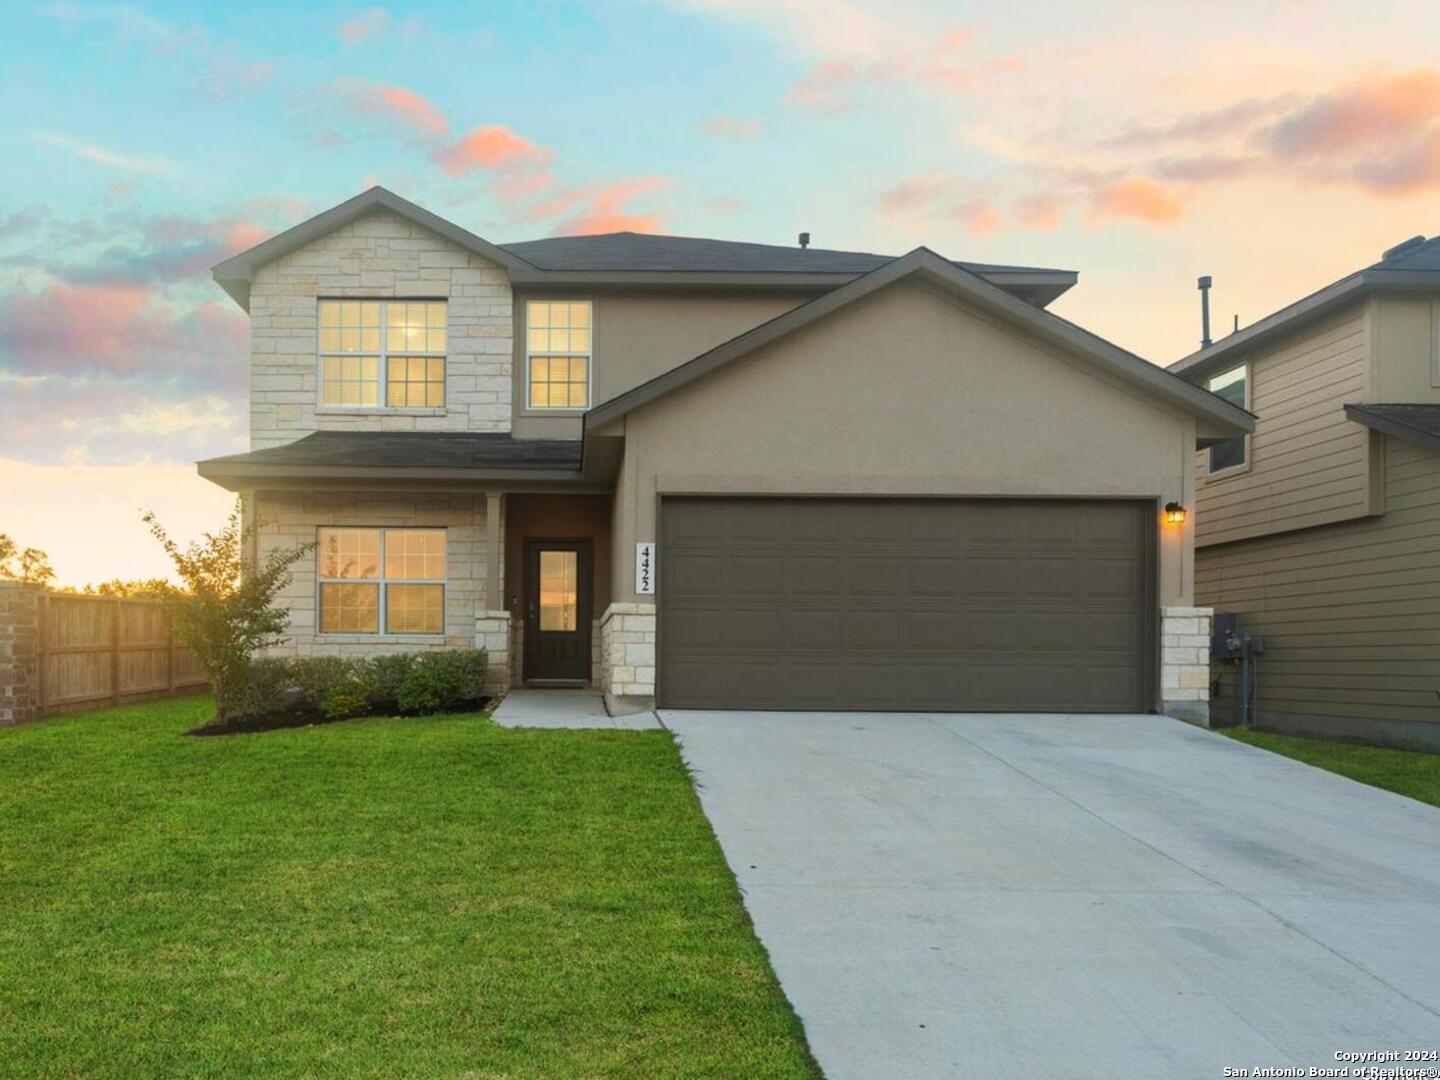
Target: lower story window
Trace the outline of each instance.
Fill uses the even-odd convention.
[[[318,538],[319,626],[322,633],[371,634],[409,634],[443,634],[446,537],[444,529],[321,527]]]

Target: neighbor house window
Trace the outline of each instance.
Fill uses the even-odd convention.
[[[318,537],[319,625],[322,633],[351,634],[387,634],[443,634],[446,537],[444,529],[393,528],[339,528],[320,528]]]
[[[532,301],[527,304],[527,403],[531,409],[584,409],[589,407],[592,351],[592,309],[590,301]]]
[[[445,369],[447,306],[445,301],[320,300],[319,305],[319,347],[321,371],[321,405],[331,407],[380,408],[437,408],[445,405]]]
[[[1246,365],[1241,365],[1211,377],[1206,388],[1224,400],[1243,409],[1248,407],[1248,374]],[[1241,467],[1247,463],[1247,437],[1242,435],[1212,444],[1207,451],[1207,473],[1213,474]]]

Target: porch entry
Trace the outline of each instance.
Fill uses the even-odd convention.
[[[591,676],[591,635],[593,595],[592,549],[590,540],[566,540],[526,539],[526,598],[524,640],[524,680],[529,681],[587,682]]]

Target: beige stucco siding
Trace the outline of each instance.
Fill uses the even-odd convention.
[[[914,283],[898,283],[629,414],[623,421],[626,446],[616,497],[614,600],[634,600],[632,558],[636,540],[656,540],[656,495],[663,492],[1120,496],[1191,502],[1194,420],[1099,373],[1083,361],[1046,351],[1027,337]],[[1167,605],[1188,603],[1192,585],[1187,526],[1162,529],[1160,602]]]
[[[553,297],[592,301],[595,325],[593,348],[593,399],[598,405],[804,302],[809,296],[794,293],[725,295],[614,293],[596,295],[566,292]],[[517,330],[515,342],[513,397],[515,404],[515,431],[519,437],[580,438],[580,418],[526,410],[525,363],[525,295],[516,297],[514,319]],[[547,300],[551,294],[530,294],[528,298]]]
[[[252,449],[287,443],[316,430],[506,431],[511,421],[512,296],[504,269],[388,211],[376,211],[256,270],[250,294],[251,357],[250,416]],[[433,409],[335,409],[319,403],[318,298],[447,299],[446,406]]]
[[[1440,559],[1440,453],[1387,437],[1383,439],[1385,515],[1319,529],[1200,550],[1197,554],[1196,591],[1198,602],[1241,614],[1246,631],[1265,636],[1266,649],[1258,664],[1258,723],[1323,734],[1375,735],[1377,741],[1406,742],[1397,736],[1404,724],[1431,724],[1440,738]],[[1225,698],[1234,698],[1234,678],[1228,675],[1222,687]]]
[[[1346,420],[1342,406],[1370,399],[1369,339],[1370,320],[1363,302],[1318,326],[1250,357],[1250,408],[1258,417],[1249,447],[1248,463],[1244,470],[1207,478],[1205,452],[1195,455],[1197,544],[1201,546],[1354,518],[1371,512],[1371,463],[1366,430]]]

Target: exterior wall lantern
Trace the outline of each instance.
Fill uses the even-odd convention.
[[[1165,519],[1167,523],[1176,525],[1183,524],[1186,518],[1186,508],[1178,502],[1172,501],[1164,506]]]

